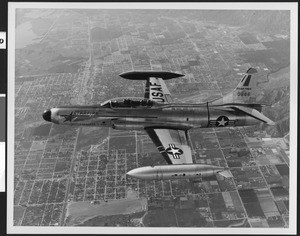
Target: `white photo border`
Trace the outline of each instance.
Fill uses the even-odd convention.
[[[170,2],[154,2],[150,3],[134,2],[104,3],[87,3],[89,2],[76,3],[64,2],[66,3],[42,2],[8,2],[8,90],[7,95],[8,103],[8,115],[7,123],[8,127],[7,138],[7,233],[22,234],[87,234],[245,234],[295,234],[297,224],[296,213],[297,205],[296,201],[297,185],[297,112],[298,108],[297,99],[298,76],[297,72],[298,52],[298,2],[272,2],[268,3],[252,2],[245,3],[241,2],[221,2],[215,3],[209,2],[205,3],[177,2],[170,4]],[[15,19],[17,8],[53,8],[62,9],[66,8],[71,9],[148,9],[182,9],[239,10],[289,10],[291,18],[290,51],[290,137],[290,187],[289,228],[187,228],[147,227],[143,228],[125,227],[69,227],[65,226],[57,227],[36,226],[38,227],[26,226],[13,226],[13,213],[14,159],[14,135],[15,117],[14,113],[15,95]]]

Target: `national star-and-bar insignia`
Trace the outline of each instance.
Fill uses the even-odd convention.
[[[172,155],[174,159],[180,159],[180,155],[184,154],[183,153],[183,151],[179,148],[176,147],[175,144],[169,144],[169,147],[165,150],[168,154]]]
[[[233,126],[235,124],[235,120],[228,120],[230,119],[226,116],[220,116],[215,120],[210,120],[209,122],[209,126],[212,127],[225,127],[229,125],[229,126]]]
[[[78,118],[72,114],[74,113],[72,112],[68,115],[60,115],[63,116],[65,118],[64,122],[68,121],[72,122],[70,121],[74,121],[72,120]]]

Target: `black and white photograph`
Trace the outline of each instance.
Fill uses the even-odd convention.
[[[12,233],[28,233],[35,234],[52,233],[93,234],[97,233],[198,234],[290,234],[296,232],[297,154],[297,93],[298,7],[297,3],[153,3],[50,3],[8,2],[8,56],[7,209],[7,232]]]

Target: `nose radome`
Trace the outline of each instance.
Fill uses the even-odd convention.
[[[43,119],[46,121],[51,122],[51,111],[52,110],[48,109],[44,111],[42,117],[43,115]]]

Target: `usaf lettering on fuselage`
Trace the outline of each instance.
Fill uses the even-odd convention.
[[[162,91],[161,85],[160,84],[152,83],[150,82],[149,86],[150,88],[150,92],[152,96],[152,99],[155,100],[160,101],[158,102],[163,102],[165,101],[163,92]]]

